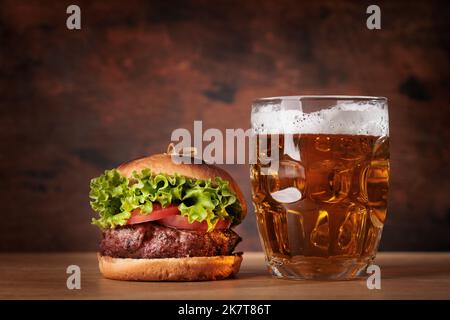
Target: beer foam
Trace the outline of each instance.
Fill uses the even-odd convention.
[[[310,113],[303,113],[300,106],[294,109],[282,109],[281,104],[269,104],[252,113],[251,117],[251,121],[253,132],[257,134],[293,134],[297,133],[302,134],[343,134],[358,135],[389,136],[388,117],[387,105],[382,101],[347,102],[343,101],[333,107]]]

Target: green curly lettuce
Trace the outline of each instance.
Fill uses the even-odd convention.
[[[229,220],[234,224],[239,224],[242,210],[236,195],[229,187],[229,182],[216,176],[215,181],[209,180],[198,180],[181,176],[177,174],[171,176],[163,174],[153,174],[149,169],[145,169],[140,172],[133,172],[132,177],[129,179],[121,175],[116,169],[107,170],[100,176],[91,180],[89,197],[92,209],[100,215],[98,219],[93,218],[92,223],[103,229],[112,228],[125,225],[130,217],[133,210],[140,209],[141,214],[151,214],[153,210],[153,203],[158,203],[164,208],[171,204],[177,204],[181,215],[187,217],[189,223],[207,221],[209,231],[213,230],[219,219]]]

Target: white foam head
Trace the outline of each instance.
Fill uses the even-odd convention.
[[[281,134],[285,133],[292,134],[298,133],[303,134],[345,134],[358,135],[389,136],[388,115],[387,105],[385,100],[373,100],[353,101],[345,100],[339,101],[335,106],[315,112],[308,113],[304,113],[298,100],[288,101],[282,99],[279,103],[269,103],[253,111],[251,117],[251,121],[253,132],[257,134]]]

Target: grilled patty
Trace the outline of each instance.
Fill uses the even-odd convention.
[[[230,255],[241,239],[233,230],[215,230],[208,232],[185,230],[180,230],[160,225],[156,222],[147,222],[144,223],[107,230],[103,232],[103,238],[100,245],[100,251],[101,255],[119,258],[170,258],[211,256]]]

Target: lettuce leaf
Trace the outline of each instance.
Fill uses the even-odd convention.
[[[148,169],[133,173],[130,179],[122,176],[116,169],[107,170],[100,176],[91,180],[89,197],[92,209],[100,215],[98,219],[93,218],[92,223],[103,229],[112,228],[125,225],[130,217],[133,210],[139,208],[142,214],[150,214],[153,210],[153,203],[157,202],[163,207],[176,203],[182,215],[188,218],[189,223],[196,221],[200,222],[207,221],[209,231],[213,230],[219,219],[228,219],[234,224],[240,223],[241,211],[242,209],[236,196],[229,187],[229,182],[217,177],[213,180],[198,180],[181,176],[177,174],[171,176],[163,174],[154,174]]]

